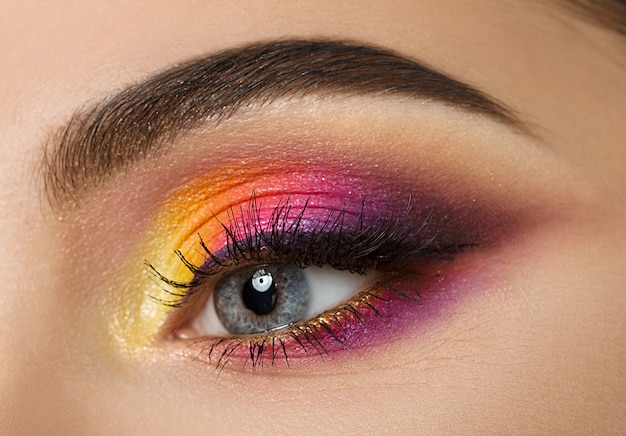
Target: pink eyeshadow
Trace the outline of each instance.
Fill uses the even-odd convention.
[[[188,350],[197,358],[221,368],[227,365],[236,369],[244,367],[307,365],[320,360],[365,351],[372,345],[400,340],[405,336],[425,333],[462,294],[469,277],[475,279],[475,269],[458,267],[454,257],[466,247],[483,249],[502,242],[528,216],[513,206],[508,209],[501,203],[460,192],[448,193],[430,184],[418,184],[410,180],[398,180],[394,174],[346,174],[345,170],[326,165],[323,172],[320,168],[296,166],[293,170],[269,171],[261,176],[254,174],[235,184],[228,180],[211,184],[211,176],[196,180],[176,195],[167,215],[177,217],[176,225],[182,216],[192,224],[177,226],[179,244],[172,247],[186,253],[200,253],[198,233],[210,251],[218,257],[226,250],[225,244],[259,231],[271,232],[272,226],[284,225],[284,232],[293,231],[293,223],[298,223],[298,233],[330,230],[324,223],[338,217],[343,219],[340,231],[357,232],[360,225],[394,222],[412,247],[427,244],[428,250],[400,264],[397,269],[381,271],[388,278],[367,297],[360,296],[338,309],[279,331],[255,335],[218,338],[191,338]],[[224,226],[232,233],[227,237]],[[196,255],[195,262],[203,257]]]

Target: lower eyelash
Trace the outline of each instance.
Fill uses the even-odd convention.
[[[398,303],[412,303],[410,310],[421,307],[424,298],[416,288],[403,284],[408,280],[417,278],[403,276],[388,279],[357,295],[352,300],[325,312],[311,320],[295,324],[279,331],[250,336],[233,336],[221,338],[204,338],[193,342],[190,346],[196,350],[195,359],[205,361],[215,366],[218,371],[235,362],[240,364],[242,370],[248,368],[254,371],[282,363],[289,367],[293,360],[314,356],[323,360],[336,350],[349,351],[364,345],[373,338],[362,333],[365,328],[380,334],[381,324],[396,323],[397,310],[393,306]]]

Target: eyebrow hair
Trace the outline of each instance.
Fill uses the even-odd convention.
[[[207,122],[217,123],[234,115],[240,108],[253,105],[262,106],[284,97],[298,98],[308,95],[391,95],[436,101],[472,113],[480,114],[523,131],[523,126],[510,110],[478,90],[417,62],[386,50],[339,41],[313,41],[289,40],[247,46],[228,50],[175,66],[141,83],[130,86],[114,96],[83,110],[77,111],[65,125],[50,137],[45,150],[42,170],[45,190],[52,205],[76,203],[84,192],[100,185],[110,176],[149,156],[157,156],[184,133],[193,131]]]

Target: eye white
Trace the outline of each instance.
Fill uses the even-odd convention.
[[[329,266],[322,267],[309,267],[304,270],[305,275],[310,291],[310,304],[305,319],[313,317],[342,303],[347,301],[358,293],[364,290],[369,286],[378,278],[378,274],[374,271],[370,271],[365,275],[358,274],[337,270]]]
[[[339,271],[329,266],[322,267],[310,267],[302,270],[309,288],[309,306],[303,320],[308,320],[347,301],[374,283],[380,275],[374,271],[370,271],[365,275],[357,274],[344,271]],[[215,307],[213,292],[193,324],[194,328],[200,335],[213,336],[226,336],[230,335],[219,319]],[[254,287],[260,290],[266,285],[268,290],[273,281],[272,275],[260,270],[257,278],[253,276],[253,281],[264,277],[264,279],[259,289],[254,282]]]

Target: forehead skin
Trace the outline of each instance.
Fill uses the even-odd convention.
[[[609,433],[623,430],[626,404],[626,273],[623,267],[626,256],[626,50],[622,37],[555,9],[520,1],[270,1],[160,1],[147,2],[4,2],[0,7],[0,260],[0,433],[173,434],[267,432],[307,434],[314,429],[380,433]],[[529,268],[506,282],[512,292],[483,299],[450,323],[454,334],[438,345],[455,351],[450,358],[367,371],[355,363],[353,370],[330,377],[280,383],[257,378],[251,388],[233,376],[215,384],[215,374],[173,359],[127,363],[102,351],[84,320],[98,315],[99,302],[85,304],[71,286],[67,264],[74,262],[74,274],[99,276],[104,281],[119,271],[88,269],[78,261],[82,253],[108,252],[107,240],[86,247],[58,229],[80,227],[79,219],[70,214],[59,218],[47,206],[40,187],[39,174],[44,139],[78,109],[181,61],[249,43],[286,38],[329,38],[375,45],[418,59],[497,98],[534,128],[549,150],[576,175],[579,203],[568,224],[529,236],[524,255]]]

